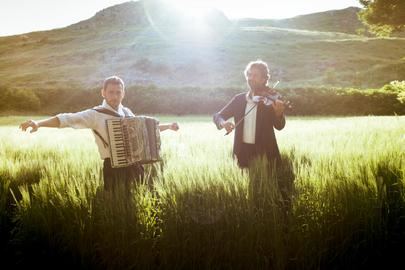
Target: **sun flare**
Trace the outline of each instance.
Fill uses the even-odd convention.
[[[219,41],[227,33],[223,31],[229,26],[229,22],[225,15],[218,9],[212,6],[210,1],[205,1],[167,0],[160,0],[158,4],[154,5],[145,5],[145,10],[148,15],[148,19],[153,28],[164,38],[169,41],[191,41],[206,42]]]
[[[213,8],[214,6],[210,4],[210,1],[186,0],[165,0],[168,4],[178,11],[185,15],[199,19],[206,17],[209,12],[209,10]]]

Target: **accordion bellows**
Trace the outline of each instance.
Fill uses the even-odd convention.
[[[145,164],[160,161],[160,149],[161,143],[160,138],[159,123],[157,119],[151,117],[141,116],[137,116],[135,117],[106,120],[107,130],[109,138],[109,142],[111,157],[111,166],[114,168],[129,166],[136,163]]]

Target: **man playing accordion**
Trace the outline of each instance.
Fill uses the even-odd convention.
[[[113,190],[118,183],[124,184],[128,188],[131,183],[135,181],[140,181],[143,177],[143,166],[139,163],[134,163],[128,166],[112,167],[109,134],[107,128],[106,121],[112,119],[117,119],[135,117],[134,113],[128,108],[123,106],[121,103],[125,95],[125,86],[123,80],[116,76],[105,78],[101,94],[104,99],[101,105],[82,111],[74,113],[62,113],[47,119],[37,121],[31,120],[21,123],[20,128],[24,131],[31,127],[31,133],[36,131],[41,127],[48,127],[59,128],[70,127],[79,129],[84,128],[92,129],[99,152],[100,156],[104,161],[103,167],[104,187],[105,190]],[[162,124],[158,125],[159,132],[169,129],[176,131],[180,128],[176,122],[169,124]]]

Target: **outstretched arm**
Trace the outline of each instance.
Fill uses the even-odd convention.
[[[169,129],[174,130],[172,131],[177,131],[179,128],[178,124],[175,122],[174,122],[170,124],[163,124],[159,125],[159,130],[162,131]]]
[[[50,127],[57,128],[60,126],[60,122],[58,118],[58,117],[55,116],[50,118],[37,121],[31,120],[26,121],[20,124],[20,126],[19,127],[23,130],[21,131],[25,131],[28,129],[27,128],[31,127],[31,129],[30,133],[36,132],[40,127]]]

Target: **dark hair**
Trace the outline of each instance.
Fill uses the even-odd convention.
[[[111,77],[107,77],[104,81],[103,85],[103,89],[106,90],[107,86],[110,84],[116,85],[118,85],[116,84],[121,85],[123,90],[125,89],[125,86],[123,81],[120,77],[116,76],[109,76]]]

